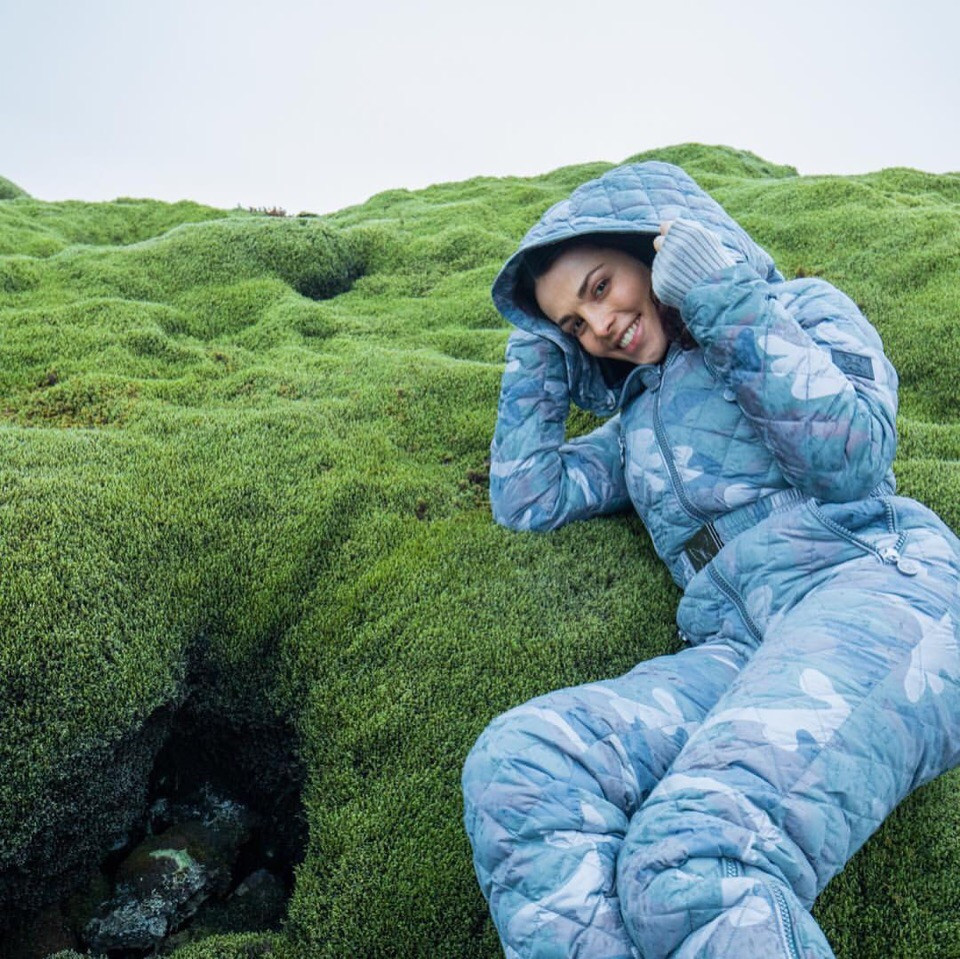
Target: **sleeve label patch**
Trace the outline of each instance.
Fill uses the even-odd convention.
[[[869,356],[831,348],[830,352],[833,363],[845,374],[871,380],[875,380],[872,361]]]

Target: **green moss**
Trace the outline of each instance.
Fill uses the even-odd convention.
[[[27,197],[28,195],[24,190],[10,180],[0,176],[0,201],[15,199],[21,197]]]
[[[292,722],[304,764],[310,839],[282,933],[214,937],[178,950],[178,959],[255,954],[496,957],[500,947],[476,883],[460,819],[459,772],[470,745],[494,714],[539,692],[625,671],[641,658],[671,650],[676,595],[637,521],[623,517],[572,526],[550,536],[516,535],[493,526],[487,505],[486,464],[508,329],[489,302],[489,287],[503,259],[545,208],[612,164],[594,163],[530,178],[482,178],[415,191],[393,190],[327,217],[278,218],[145,201],[47,204],[24,197],[0,204],[0,703],[0,900],[13,911],[70,887],[76,861],[93,861],[137,811],[152,756],[192,681],[197,712],[238,730]],[[821,273],[844,287],[876,324],[902,376],[900,483],[960,530],[960,406],[953,376],[960,365],[958,177],[895,169],[858,177],[806,177],[742,151],[688,144],[640,155],[682,163],[774,254],[785,273]],[[956,913],[959,780],[944,777],[905,804],[823,897],[817,912],[842,959],[960,952]],[[255,762],[238,758],[241,776],[257,778]],[[577,414],[570,429],[588,430],[593,419]]]

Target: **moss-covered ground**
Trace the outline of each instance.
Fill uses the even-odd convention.
[[[258,736],[288,724],[307,774],[303,795],[310,835],[284,928],[269,935],[218,936],[178,951],[178,959],[270,954],[309,957],[496,957],[500,949],[473,874],[461,821],[460,768],[470,745],[494,714],[545,690],[624,672],[638,660],[673,649],[676,594],[636,519],[621,517],[574,525],[551,535],[516,534],[494,526],[487,505],[486,466],[507,331],[487,293],[498,266],[545,207],[610,166],[598,162],[528,179],[478,179],[411,192],[397,189],[330,216],[282,218],[139,200],[97,204],[40,202],[0,179],[0,904],[9,916],[68,889],[136,814],[153,757],[171,716],[190,691],[221,724]],[[921,498],[960,531],[960,177],[897,169],[857,177],[807,177],[733,150],[690,145],[643,155],[681,163],[769,249],[786,275],[822,274],[849,292],[878,327],[902,378],[898,474],[902,492]],[[826,892],[815,910],[841,959],[960,957],[960,777],[951,774],[911,796]],[[243,775],[257,779],[256,761],[246,757]]]

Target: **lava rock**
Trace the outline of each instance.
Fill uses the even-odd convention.
[[[86,926],[84,935],[90,947],[101,950],[128,948],[148,949],[157,947],[167,935],[192,916],[208,896],[224,893],[231,882],[231,868],[241,845],[250,836],[246,820],[232,811],[228,814],[211,818],[211,825],[195,820],[180,823],[142,841],[120,865],[117,872],[115,894]]]

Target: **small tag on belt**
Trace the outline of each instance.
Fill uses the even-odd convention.
[[[724,545],[712,524],[708,523],[686,541],[684,549],[694,568],[698,572],[712,560]]]

